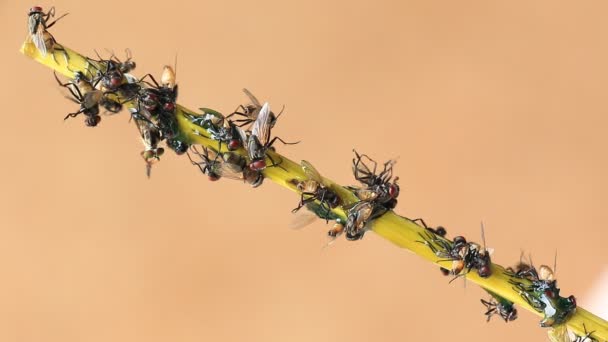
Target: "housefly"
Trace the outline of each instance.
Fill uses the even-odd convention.
[[[246,105],[241,105],[231,114],[226,118],[229,118],[236,115],[242,117],[242,118],[234,120],[237,125],[241,127],[248,125],[254,122],[257,118],[263,106],[262,104],[248,89],[244,88],[243,91],[250,99],[250,103]],[[279,115],[275,115],[271,110],[270,115],[270,127],[274,126]]]
[[[242,140],[247,142],[246,147],[250,160],[249,167],[255,171],[260,171],[266,168],[267,166],[265,159],[267,155],[273,164],[270,166],[278,166],[272,158],[266,152],[271,149],[275,141],[278,140],[284,144],[298,144],[296,143],[289,143],[284,141],[278,137],[271,138],[272,119],[269,105],[266,101],[262,107],[258,116],[252,126],[251,133],[247,136],[242,135]]]
[[[292,212],[295,213],[308,203],[318,201],[323,209],[327,212],[341,204],[341,199],[332,189],[332,185],[326,182],[317,170],[313,166],[312,164],[302,159],[301,164],[302,168],[308,179],[303,180],[298,180],[294,179],[293,182],[301,195],[300,201],[298,205]]]
[[[540,327],[552,327],[566,322],[571,315],[575,312],[577,305],[575,297],[572,295],[566,298],[560,296],[560,290],[557,286],[557,282],[555,278],[553,269],[545,265],[541,265],[538,270],[530,264],[530,268],[514,273],[507,271],[506,274],[512,278],[509,281],[524,300],[537,311],[543,313],[544,317],[540,323]],[[517,279],[527,279],[529,283],[523,282]]]
[[[76,112],[68,114],[63,120],[67,119],[70,117],[75,117],[82,113],[86,116],[85,124],[90,127],[96,126],[101,121],[99,106],[103,106],[108,112],[117,113],[122,109],[122,104],[115,100],[111,99],[104,93],[102,91],[95,88],[98,82],[93,83],[84,76],[84,74],[77,72],[73,81],[66,83],[61,82],[55,72],[54,75],[56,80],[60,86],[67,88],[73,97],[74,98],[67,98],[80,105],[80,109]]]
[[[133,113],[132,114],[135,119],[135,123],[140,133],[141,139],[145,149],[140,153],[146,164],[146,174],[148,178],[150,178],[152,165],[159,161],[164,152],[163,148],[158,146],[162,140],[161,132],[157,128],[157,127],[147,120],[137,118],[142,116],[136,112],[138,109],[132,109]]]
[[[422,218],[412,219],[411,221],[420,225],[425,228],[426,231],[434,234],[443,238],[445,238],[447,234],[447,230],[442,226],[438,226],[434,228],[430,227],[428,227],[424,220]],[[440,271],[444,276],[448,276],[451,272],[449,270],[443,267],[440,267]]]
[[[346,238],[349,240],[357,240],[363,237],[368,222],[379,217],[396,206],[397,198],[399,194],[398,177],[393,178],[393,166],[395,162],[392,159],[385,163],[381,172],[377,174],[377,163],[366,155],[360,155],[354,150],[356,156],[353,160],[353,172],[355,179],[363,185],[362,187],[346,187],[355,194],[360,201],[351,204],[345,207],[347,214],[347,218],[345,226]],[[373,167],[368,166],[363,159],[366,159],[373,164]]]
[[[425,244],[432,250],[434,254],[441,258],[446,259],[443,261],[452,261],[452,266],[449,273],[456,276],[451,281],[458,277],[466,275],[472,269],[476,269],[479,276],[484,278],[489,277],[492,273],[490,255],[493,250],[485,248],[485,235],[482,223],[482,238],[484,242],[484,248],[473,242],[469,242],[462,236],[455,236],[452,242],[428,231],[428,230],[423,233],[419,233],[423,240],[418,242]],[[467,270],[463,273],[461,272]]]
[[[397,183],[398,177],[393,178],[393,167],[396,161],[390,160],[384,163],[382,171],[377,174],[377,162],[372,159],[368,156],[364,154],[360,155],[357,151],[353,150],[356,156],[353,160],[353,173],[356,180],[360,182],[363,186],[362,188],[351,188],[360,199],[369,201],[372,200],[389,210],[393,209],[396,206],[400,188]],[[373,165],[373,167],[368,166],[365,162],[365,159]]]
[[[216,181],[223,177],[233,179],[244,180],[243,172],[246,164],[246,161],[236,154],[224,155],[211,148],[202,146],[202,153],[195,146],[191,146],[190,151],[200,160],[194,160],[192,156],[188,152],[188,156],[192,164],[197,166],[203,174],[207,175],[210,181]]]
[[[42,7],[38,6],[30,8],[28,15],[28,26],[29,34],[28,39],[33,42],[35,46],[42,56],[45,57],[48,51],[53,54],[53,58],[56,63],[54,52],[57,50],[63,51],[64,56],[67,64],[69,59],[65,49],[60,45],[57,42],[53,36],[48,30],[50,28],[60,19],[67,15],[67,13],[50,22],[48,21],[55,16],[55,8],[51,7],[48,12],[44,12]]]
[[[491,291],[486,290],[491,296],[489,301],[482,299],[479,301],[485,306],[487,310],[484,314],[488,322],[494,315],[498,315],[506,322],[512,321],[517,319],[517,310],[514,306],[514,303],[495,293]]]

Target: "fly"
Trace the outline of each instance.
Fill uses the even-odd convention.
[[[292,212],[295,213],[308,203],[318,201],[323,209],[328,213],[341,204],[341,199],[332,189],[332,185],[325,181],[318,171],[308,162],[302,159],[301,166],[307,177],[307,180],[292,180],[301,195],[300,201],[298,205]]]
[[[271,166],[280,166],[280,161],[278,165],[266,152],[273,147],[272,146],[276,140],[289,145],[298,143],[289,143],[284,141],[278,137],[271,138],[272,118],[269,105],[266,101],[262,107],[257,118],[253,123],[251,133],[242,140],[247,142],[246,147],[250,160],[249,167],[255,171],[261,171],[267,167],[265,159],[267,157],[271,160],[272,164]]]
[[[237,125],[241,127],[248,125],[254,122],[257,118],[263,106],[262,104],[248,89],[244,88],[243,91],[250,99],[250,103],[246,105],[241,105],[231,114],[226,118],[229,118],[236,115],[242,117],[242,118],[234,120]],[[270,122],[271,128],[275,124],[278,118],[281,114],[276,115],[272,112],[270,112]]]
[[[56,63],[54,52],[57,51],[63,51],[64,57],[67,65],[69,60],[67,53],[63,47],[59,45],[53,36],[48,30],[50,28],[59,20],[67,15],[67,13],[50,22],[48,21],[55,16],[55,8],[51,7],[48,12],[44,12],[42,7],[38,6],[35,6],[30,9],[28,15],[28,26],[29,34],[28,39],[33,42],[35,46],[42,56],[45,57],[48,52],[52,53],[53,58]]]
[[[525,301],[537,311],[543,313],[544,317],[540,323],[540,327],[551,327],[555,325],[559,325],[567,321],[570,316],[575,312],[577,306],[575,297],[572,295],[566,298],[560,296],[560,290],[557,286],[557,282],[554,276],[554,271],[548,266],[542,264],[538,270],[532,266],[526,270],[522,270],[516,273],[508,272],[504,272],[510,277],[509,282]],[[529,283],[518,280],[519,279],[527,279]],[[556,261],[553,269],[556,269]]]

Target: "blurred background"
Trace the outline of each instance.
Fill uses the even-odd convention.
[[[59,42],[89,56],[108,47],[124,58],[123,49],[130,48],[137,63],[136,75],[159,72],[178,55],[179,102],[189,108],[208,107],[227,113],[248,100],[241,91],[244,86],[277,109],[285,104],[285,112],[273,132],[288,140],[302,140],[302,144],[277,148],[289,158],[310,160],[322,173],[343,184],[353,184],[350,168],[353,147],[379,160],[399,158],[396,167],[402,190],[397,212],[408,217],[423,217],[430,225],[445,225],[450,236],[460,234],[479,242],[480,220],[484,221],[488,246],[495,248],[494,262],[513,265],[523,251],[532,254],[535,264],[551,264],[558,250],[557,276],[563,295],[575,294],[581,305],[607,318],[606,307],[597,296],[607,292],[608,163],[608,105],[604,91],[608,77],[607,4],[604,0],[559,4],[552,1],[332,1],[180,1],[139,3],[111,0],[98,2],[66,1],[35,3],[1,0],[0,7],[3,72],[0,189],[0,340],[5,341],[410,341],[431,340],[480,341],[545,340],[546,331],[538,327],[538,317],[522,310],[517,321],[506,324],[497,317],[487,324],[479,299],[487,296],[481,289],[443,278],[436,267],[370,233],[360,242],[340,240],[325,250],[327,225],[320,221],[301,231],[288,229],[297,197],[269,181],[258,190],[230,180],[211,183],[183,157],[168,152],[147,180],[138,135],[126,113],[104,118],[98,128],[85,127],[82,119],[61,120],[76,105],[63,98],[50,70],[17,52],[26,35],[26,15],[31,5],[56,6],[58,14],[71,13],[50,30]]]

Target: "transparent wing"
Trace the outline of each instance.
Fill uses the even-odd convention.
[[[303,170],[308,178],[317,182],[318,183],[323,184],[323,179],[318,171],[314,168],[312,164],[311,164],[305,160],[301,160],[301,166]]]
[[[32,39],[36,47],[40,52],[43,57],[46,56],[47,52],[45,41],[45,29],[43,25],[39,24],[38,23],[36,30],[36,32],[32,35]]]
[[[243,92],[248,96],[252,104],[258,108],[262,107],[261,103],[259,101],[248,89],[244,88],[243,87]]]
[[[28,25],[29,33],[30,35],[34,35],[36,32],[37,26],[39,22],[38,16],[34,15],[30,15],[28,18]]]
[[[373,206],[368,202],[359,202],[360,204],[357,209],[359,217],[362,221],[367,221],[371,215],[373,210]]]
[[[235,128],[238,133],[241,140],[244,146],[247,146],[248,138],[246,133],[245,130],[240,127],[236,126]]]
[[[270,105],[266,102],[262,107],[258,116],[253,124],[251,134],[257,136],[259,141],[262,145],[266,145],[269,141],[270,137],[271,121],[272,116],[270,114]]]
[[[372,190],[366,189],[358,189],[355,191],[355,195],[360,199],[364,201],[371,201],[377,198],[378,197],[378,193]]]
[[[243,180],[244,178],[243,174],[242,169],[239,171],[233,167],[232,168],[232,164],[216,161],[216,165],[218,174],[222,177],[224,177],[230,179],[239,180]]]
[[[318,217],[312,212],[303,208],[294,214],[289,226],[292,229],[300,229],[309,225],[315,221]]]

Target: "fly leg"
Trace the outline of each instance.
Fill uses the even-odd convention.
[[[317,199],[315,193],[307,192],[302,192],[300,201],[298,205],[295,209],[292,210],[292,213],[296,213],[298,211],[307,204],[316,200]],[[311,196],[309,197],[304,197],[306,196]]]

